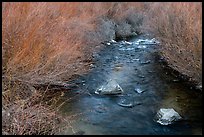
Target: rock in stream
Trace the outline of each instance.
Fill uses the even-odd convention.
[[[120,94],[124,92],[123,90],[118,83],[114,80],[110,79],[107,83],[98,88],[95,92],[95,94],[107,95],[110,94],[108,95]]]
[[[175,110],[171,108],[169,109],[162,108],[157,112],[156,117],[156,122],[160,123],[162,125],[168,125],[174,123],[176,121],[180,120],[182,118]]]
[[[123,107],[132,108],[138,105],[141,105],[141,102],[134,101],[122,100],[118,102],[118,105]]]

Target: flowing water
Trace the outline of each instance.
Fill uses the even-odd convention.
[[[171,135],[202,134],[202,94],[187,87],[175,77],[171,75],[163,69],[161,64],[156,56],[157,52],[157,44],[152,40],[147,38],[147,36],[139,36],[139,37],[132,39],[127,42],[123,41],[109,43],[98,53],[94,54],[95,64],[92,64],[92,70],[86,75],[79,76],[79,78],[71,82],[79,85],[73,89],[73,90],[65,94],[64,99],[69,99],[60,109],[63,114],[70,117],[69,119],[70,125],[63,131],[59,134],[78,134],[91,135],[91,134],[104,135]],[[157,112],[161,108],[173,108],[182,116],[183,120],[178,121],[171,125],[165,126],[155,122],[154,118]],[[95,94],[96,89],[102,85],[110,79],[114,79],[121,87],[124,91],[124,93],[119,95],[101,95]],[[130,107],[120,106],[121,102],[127,104],[134,103],[134,105]]]

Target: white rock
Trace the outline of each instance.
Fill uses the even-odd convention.
[[[125,41],[125,44],[131,45],[133,43]]]
[[[156,122],[160,123],[162,125],[167,125],[171,124],[176,121],[180,120],[182,118],[175,110],[171,108],[169,109],[162,108],[157,112],[156,117]]]
[[[110,95],[111,94],[120,94],[124,92],[123,90],[115,80],[110,79],[107,83],[98,88],[95,92],[95,94],[109,95],[108,94]]]
[[[137,36],[137,33],[135,32],[132,33],[133,36]]]
[[[112,45],[109,43],[107,43],[107,45]]]
[[[146,90],[143,90],[139,88],[135,88],[135,90],[137,93],[141,93],[145,91]]]
[[[132,60],[134,61],[140,61],[140,59],[138,58],[134,59]]]
[[[109,41],[111,42],[114,43],[118,43],[114,40]]]

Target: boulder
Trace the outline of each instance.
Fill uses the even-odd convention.
[[[171,108],[169,109],[162,108],[157,112],[156,117],[156,122],[157,122],[162,125],[168,125],[174,123],[176,121],[180,120],[182,118],[175,110]]]
[[[124,92],[122,88],[120,86],[116,81],[111,79],[112,80],[110,80],[105,84],[98,88],[95,92],[96,94],[100,94],[104,95],[111,94],[109,95],[113,94],[111,95],[116,94],[120,94]]]

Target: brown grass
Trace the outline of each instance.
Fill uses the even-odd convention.
[[[12,100],[11,101],[12,96],[8,94],[16,94],[14,93],[8,93],[11,91],[6,91],[8,92],[3,92],[2,121],[2,134],[18,135],[45,134],[51,134],[56,131],[52,126],[54,127],[57,125],[55,119],[59,120],[58,116],[55,113],[55,111],[52,111],[40,103],[39,104],[39,100],[41,96],[38,94],[33,94],[25,99],[20,99],[22,98],[18,95],[15,96],[18,97]],[[21,93],[23,92],[19,92],[17,93]]]
[[[2,43],[4,52],[3,57],[3,68],[5,76],[11,75],[13,78],[26,80],[34,83],[39,82],[48,82],[55,81],[59,80],[60,76],[61,75],[66,73],[68,76],[79,71],[82,73],[85,72],[84,65],[79,65],[79,58],[83,58],[83,54],[79,45],[80,44],[77,39],[78,32],[71,31],[71,25],[67,26],[63,21],[58,12],[59,9],[56,7],[46,3],[9,3],[5,8],[5,12],[8,12],[8,14],[3,14],[3,38]],[[78,69],[73,69],[76,65],[77,63]]]
[[[59,110],[62,105],[66,102],[72,100],[75,96],[67,98],[62,100],[61,97],[63,97],[65,91],[60,90],[60,92],[53,91],[53,89],[46,88],[46,90],[37,90],[33,87],[24,83],[20,83],[15,82],[10,85],[4,93],[3,91],[2,98],[3,103],[2,110],[2,134],[7,135],[52,135],[59,134],[65,129],[72,128],[71,121],[74,121],[76,116],[74,115],[65,116],[61,114]],[[12,88],[12,91],[8,90]]]
[[[166,61],[168,62],[169,66],[176,70],[182,74],[187,76],[191,79],[188,80],[201,84],[202,82],[202,7],[202,3],[182,2],[178,3],[173,3],[153,3],[149,5],[149,11],[145,14],[149,14],[148,15],[145,21],[144,27],[146,28],[148,32],[152,32],[154,35],[156,37],[162,42],[161,51],[162,56],[165,57]]]
[[[42,135],[51,134],[55,134],[59,129],[59,124],[60,122],[58,117],[60,117],[54,112],[56,111],[52,111],[46,107],[43,106],[38,104],[31,107],[25,108],[27,109],[21,109],[23,108],[19,107],[19,104],[16,104],[16,105],[13,109],[8,112],[10,113],[5,114],[4,118],[2,122],[2,127],[3,131],[2,132],[3,134],[20,135],[39,135],[44,134]]]
[[[30,2],[26,3],[3,3],[2,22],[3,29],[2,34],[3,62],[3,74],[8,77],[11,76],[13,78],[30,81],[32,83],[40,83],[62,81],[68,80],[74,74],[82,74],[86,72],[88,68],[88,63],[85,61],[89,60],[91,54],[95,49],[96,45],[105,40],[115,39],[115,33],[124,37],[127,35],[131,35],[135,28],[130,29],[134,24],[138,22],[134,15],[131,19],[128,15],[136,9],[140,10],[142,6],[142,3],[70,3],[37,3]],[[115,25],[119,22],[121,23],[116,27],[120,28],[123,27],[128,28],[125,34],[121,34],[120,29],[115,28]]]
[[[34,85],[45,86],[51,84],[65,83],[68,81],[72,80],[74,75],[80,75],[86,73],[89,69],[90,62],[92,64],[91,57],[92,53],[96,51],[101,47],[100,43],[104,41],[114,39],[117,37],[125,37],[132,34],[132,32],[137,31],[137,27],[133,24],[137,24],[141,22],[141,18],[137,20],[137,15],[132,15],[130,18],[129,14],[138,11],[138,15],[144,3],[86,3],[70,2],[66,3],[26,2],[23,3],[19,2],[6,2],[2,4],[2,60],[3,64],[2,68],[3,88],[2,94],[3,106],[6,112],[14,112],[11,117],[3,116],[4,126],[2,128],[5,134],[51,134],[55,132],[54,128],[58,126],[54,120],[54,117],[60,116],[55,114],[57,110],[50,110],[46,104],[38,97],[39,91],[35,89]],[[128,29],[125,33],[121,32],[119,28]],[[54,97],[51,97],[49,101],[51,101],[51,105]],[[21,108],[23,101],[24,107],[25,108]],[[49,96],[48,92],[45,93]]]

